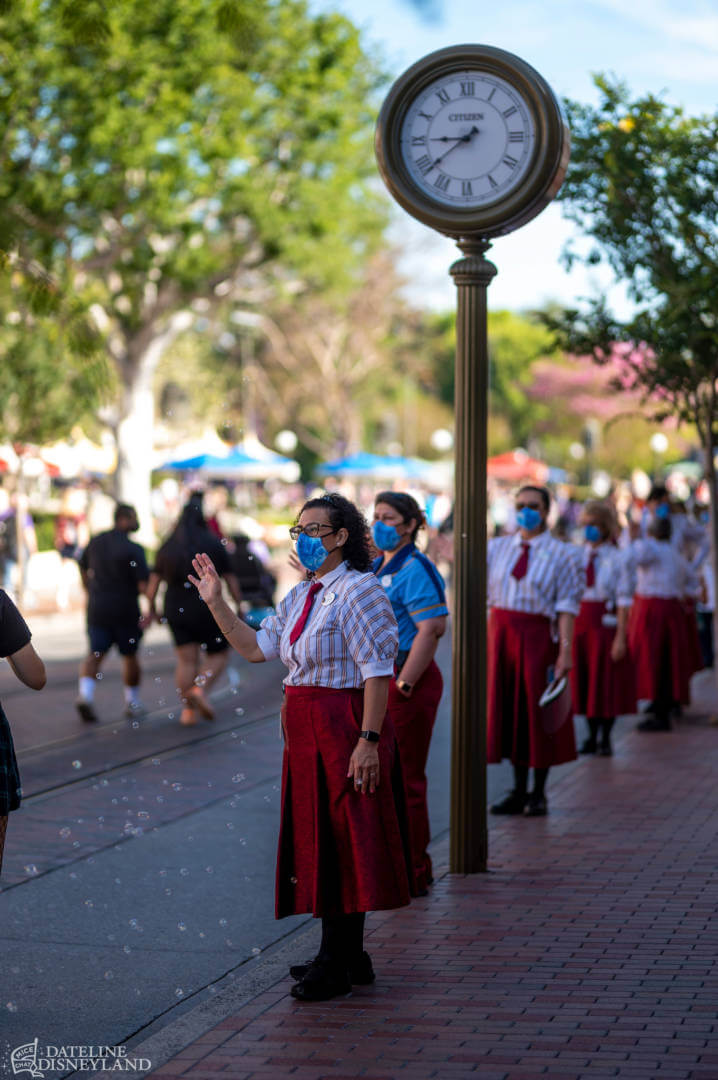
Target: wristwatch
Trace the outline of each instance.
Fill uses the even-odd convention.
[[[398,689],[403,693],[407,694],[410,693],[413,688],[413,684],[403,681],[397,680],[396,684]]]
[[[380,739],[380,733],[375,731],[369,730],[361,730],[359,737],[365,739],[370,742],[378,742]]]

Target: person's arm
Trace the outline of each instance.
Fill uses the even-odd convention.
[[[615,663],[621,660],[625,657],[627,650],[627,629],[630,607],[622,606],[617,607],[617,626],[611,648],[611,658]]]
[[[150,573],[148,581],[139,583],[138,588],[140,594],[144,596],[148,603],[148,611],[140,617],[139,624],[142,629],[148,628],[156,617],[155,599],[162,579],[159,574],[154,571]]]
[[[46,670],[43,662],[35,650],[31,641],[6,658],[17,678],[26,685],[35,690],[40,690],[46,685]]]
[[[373,794],[380,782],[378,742],[359,738],[350,759],[347,778],[353,778],[355,790],[367,794]],[[380,734],[386,714],[390,676],[374,676],[366,679],[364,685],[364,702],[362,724],[362,730]]]
[[[559,647],[559,651],[554,670],[556,679],[572,670],[572,643],[575,618],[574,614],[562,610],[558,615]]]
[[[413,688],[433,660],[440,639],[445,632],[447,619],[446,615],[420,621],[417,626],[417,631],[405,662],[397,676],[397,687],[402,694],[408,698],[413,690],[403,691],[398,687],[398,683],[408,683]]]
[[[232,648],[250,662],[264,662],[265,656],[257,643],[257,632],[243,621],[222,598],[222,585],[221,580],[210,558],[205,554],[197,554],[192,561],[196,576],[188,575],[189,581],[195,586],[211,612],[220,630]]]

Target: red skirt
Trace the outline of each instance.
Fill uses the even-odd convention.
[[[489,617],[487,668],[488,690],[488,763],[497,763],[508,757],[514,764],[536,768],[545,768],[576,759],[575,735],[571,717],[554,732],[547,732],[538,702],[547,684],[548,669],[555,664],[558,648],[551,635],[550,622],[545,616],[493,608]]]
[[[390,684],[388,707],[388,714],[394,725],[398,744],[408,811],[409,829],[414,876],[417,890],[423,893],[433,878],[431,859],[427,851],[430,835],[430,830],[427,801],[427,779],[425,773],[433,728],[443,688],[442,674],[433,659],[415,685],[409,699],[399,692],[394,681]]]
[[[694,669],[687,640],[685,611],[677,598],[646,597],[635,595],[629,620],[628,635],[629,647],[635,670],[636,694],[638,698],[655,701],[670,695],[673,701],[687,705],[690,701],[689,681]]]
[[[575,624],[573,642],[573,662],[571,678],[574,712],[592,718],[609,718],[636,712],[633,663],[628,652],[622,661],[614,662],[611,658],[611,649],[616,631],[616,627],[604,626],[602,620],[607,610],[604,601],[583,601]]]
[[[402,780],[391,718],[386,718],[379,743],[380,783],[374,795],[364,795],[354,790],[353,781],[345,776],[362,724],[363,690],[337,690],[321,687],[286,687],[284,722],[286,735],[283,766],[281,819],[276,876],[276,918],[310,912],[317,916],[390,909],[409,904],[411,864]]]

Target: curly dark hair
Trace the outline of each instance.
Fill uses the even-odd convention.
[[[416,524],[410,535],[413,542],[419,530],[425,526],[425,514],[415,499],[409,493],[390,491],[382,491],[375,497],[374,504],[384,503],[390,506],[400,514],[404,523],[412,519],[416,520]]]
[[[297,523],[304,510],[319,508],[327,511],[332,527],[336,531],[344,527],[349,534],[343,549],[343,556],[353,569],[365,572],[369,570],[372,562],[372,550],[368,525],[361,511],[349,500],[337,493],[329,493],[322,496],[310,499],[302,507],[297,516]]]

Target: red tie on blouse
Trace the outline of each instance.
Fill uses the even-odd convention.
[[[595,584],[595,566],[596,554],[594,550],[590,554],[588,563],[586,567],[586,586],[591,589]]]
[[[290,644],[292,644],[299,638],[303,631],[307,622],[314,600],[315,595],[323,587],[321,582],[313,582],[308,590],[303,608],[299,616],[290,633]]]
[[[527,542],[522,542],[521,546],[522,550],[520,555],[511,572],[512,575],[517,581],[522,579],[526,574],[528,569],[530,544]]]

